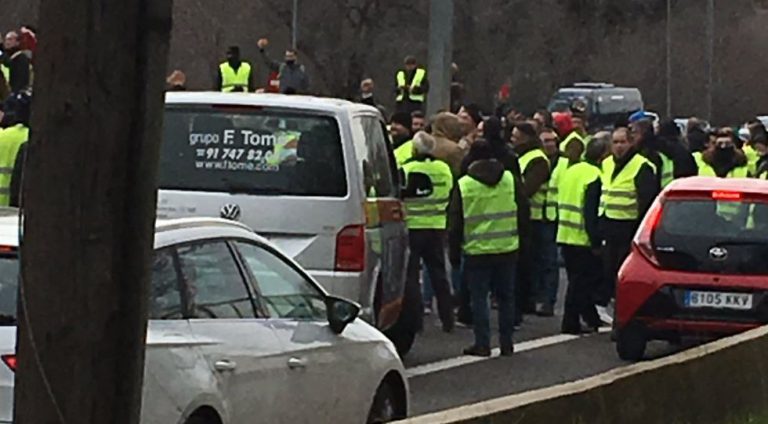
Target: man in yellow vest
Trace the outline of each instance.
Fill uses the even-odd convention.
[[[582,159],[589,137],[587,126],[587,118],[586,113],[577,110],[572,112],[571,121],[573,128],[571,132],[564,138],[560,145],[560,149],[570,161],[572,163],[576,163]]]
[[[630,140],[630,130],[624,127],[615,129],[612,136],[612,155],[603,161],[601,177],[602,190],[600,203],[601,231],[605,239],[603,251],[604,277],[602,290],[598,294],[597,305],[606,306],[614,296],[618,270],[629,253],[632,240],[641,220],[659,192],[659,185],[653,164],[639,152],[639,146]]]
[[[429,83],[426,71],[423,67],[418,66],[416,58],[412,56],[407,56],[404,62],[404,69],[399,70],[396,74],[396,91],[397,95],[396,100],[397,111],[411,113],[416,110],[423,110],[429,88]]]
[[[434,138],[425,132],[420,132],[415,135],[412,143],[413,155],[402,167],[407,182],[405,192],[406,220],[409,232],[410,255],[407,270],[407,285],[418,285],[422,259],[424,262],[431,286],[437,301],[438,310],[444,332],[452,332],[454,327],[454,316],[451,287],[447,274],[445,258],[445,247],[447,223],[447,211],[453,186],[453,176],[449,165],[431,156],[436,144]],[[418,187],[414,182],[417,178],[429,180],[431,188]]]
[[[254,73],[250,63],[241,60],[240,54],[240,50],[238,46],[230,46],[226,53],[226,61],[220,64],[217,74],[216,86],[218,91],[227,92],[255,92]]]
[[[602,280],[602,265],[601,254],[602,240],[599,230],[599,206],[601,194],[601,163],[610,153],[610,135],[606,137],[599,133],[589,142],[585,154],[585,160],[569,167],[563,173],[558,194],[558,211],[559,215],[557,241],[561,248],[568,278],[568,288],[566,293],[565,306],[561,329],[564,334],[578,334],[596,331],[602,322],[595,307],[595,296]],[[586,323],[588,329],[582,329],[581,320]]]
[[[701,160],[698,165],[698,176],[705,176],[727,178],[744,178],[748,177],[748,161],[746,156],[741,149],[736,148],[735,135],[727,130],[722,129],[715,131],[715,143],[702,153]]]
[[[524,228],[519,228],[520,195],[515,188],[515,180],[511,172],[506,171],[502,163],[494,159],[493,149],[486,140],[478,140],[472,146],[469,154],[474,160],[469,166],[467,175],[461,177],[451,200],[449,219],[450,243],[450,259],[453,264],[459,264],[463,253],[465,275],[472,305],[474,344],[464,350],[464,354],[469,355],[487,357],[491,355],[491,342],[489,296],[493,293],[498,304],[499,342],[502,357],[513,355],[514,309],[515,285],[517,258],[520,243],[519,233]]]
[[[30,107],[31,99],[27,94],[22,92],[13,95],[6,100],[3,105],[3,116],[0,126],[4,129],[0,130],[0,206],[19,206],[21,194],[21,185],[23,166],[29,132]]]
[[[528,294],[527,299],[522,299],[525,313],[529,308],[532,299],[536,314],[543,316],[553,316],[559,278],[556,238],[556,203],[547,204],[547,197],[550,178],[550,164],[534,128],[530,123],[519,123],[513,128],[511,140],[519,159],[523,183],[523,191],[530,203],[531,232],[530,237],[530,261],[522,266],[530,266],[530,271],[522,274],[530,276],[530,283],[521,281],[521,285],[528,283],[533,295]],[[527,296],[522,288],[521,296]]]

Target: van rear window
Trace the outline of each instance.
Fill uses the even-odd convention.
[[[344,197],[348,191],[339,126],[334,117],[309,114],[282,109],[256,108],[218,108],[202,106],[167,106],[164,118],[164,136],[161,148],[159,184],[161,189],[236,193],[243,194]]]
[[[759,201],[745,200],[686,199],[665,201],[660,222],[653,238],[654,249],[663,268],[696,272],[706,272],[761,275],[768,274],[768,203]],[[725,252],[725,255],[715,255],[713,249],[717,249],[717,253]]]

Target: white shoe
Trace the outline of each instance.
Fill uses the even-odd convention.
[[[597,312],[601,321],[607,325],[612,325],[613,323],[613,317],[606,307],[602,306],[596,306]]]

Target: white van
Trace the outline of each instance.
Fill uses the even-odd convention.
[[[408,240],[397,170],[383,120],[378,110],[368,106],[335,99],[267,94],[201,92],[174,92],[167,94],[159,175],[158,217],[165,218],[192,216],[212,216],[240,220],[277,245],[298,262],[330,293],[358,301],[363,307],[363,316],[387,333],[402,352],[408,352],[418,328],[408,323],[420,322],[410,314],[421,313],[421,306],[404,301]],[[404,307],[410,312],[401,314]]]

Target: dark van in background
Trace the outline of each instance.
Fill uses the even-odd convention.
[[[589,118],[589,128],[593,131],[613,128],[616,122],[627,118],[631,113],[645,109],[641,93],[637,88],[619,87],[606,83],[576,83],[571,86],[560,88],[553,96],[548,106],[549,112],[564,112],[569,111],[572,104],[576,101],[581,101],[586,105]]]

